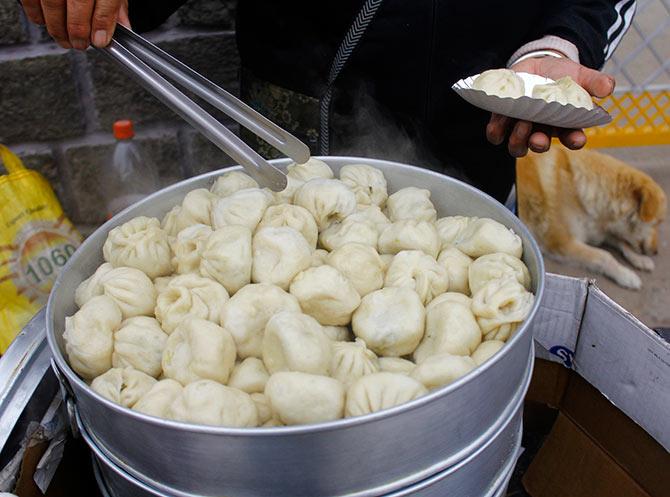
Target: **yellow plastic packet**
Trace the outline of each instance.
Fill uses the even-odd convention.
[[[0,354],[5,352],[12,340],[38,310],[45,304],[53,283],[65,264],[81,242],[81,237],[72,224],[65,216],[59,202],[47,180],[37,172],[25,168],[21,160],[6,147],[0,144],[0,160],[8,174],[0,176]]]

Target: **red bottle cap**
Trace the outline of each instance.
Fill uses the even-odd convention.
[[[132,121],[128,120],[120,120],[113,123],[113,133],[115,138],[119,140],[125,139],[129,139],[134,137],[134,133]]]

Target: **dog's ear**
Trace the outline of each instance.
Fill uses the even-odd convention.
[[[649,182],[644,182],[638,186],[635,193],[639,203],[638,212],[640,219],[644,222],[648,222],[662,218],[665,210],[667,201],[664,192],[655,183]]]

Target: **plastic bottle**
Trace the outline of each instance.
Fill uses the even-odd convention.
[[[133,140],[134,134],[132,120],[119,120],[114,123],[113,132],[117,142],[114,149],[110,166],[102,173],[103,185],[103,190],[106,194],[106,209],[108,218],[159,189],[160,185],[158,173],[153,163],[147,158],[142,156],[140,149]]]

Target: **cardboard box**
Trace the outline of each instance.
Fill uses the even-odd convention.
[[[670,453],[657,441],[578,374],[556,363],[540,359],[536,364],[533,379],[526,398],[528,403],[538,403],[559,409],[558,417],[547,438],[523,477],[523,485],[532,497],[665,497],[670,495]]]
[[[592,281],[556,275],[548,274],[544,300],[533,324],[537,357],[562,364],[578,373],[666,449],[670,451],[670,344],[605,295]]]

